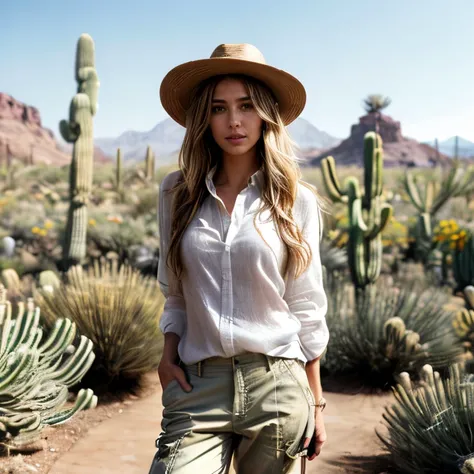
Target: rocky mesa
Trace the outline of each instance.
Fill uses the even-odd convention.
[[[344,166],[354,165],[363,166],[363,151],[364,135],[370,131],[376,131],[376,126],[383,141],[384,157],[384,166],[389,167],[401,166],[414,167],[429,167],[439,164],[446,164],[450,161],[450,157],[438,151],[432,146],[420,143],[414,139],[403,137],[400,122],[396,121],[389,116],[379,113],[369,113],[359,118],[359,123],[352,125],[350,136],[336,146],[307,158],[312,166],[317,166],[324,157],[333,156],[337,164]]]
[[[0,166],[12,157],[26,164],[37,164],[41,163],[54,166],[61,166],[69,164],[72,156],[66,150],[62,149],[56,140],[53,132],[42,125],[40,113],[38,109],[17,100],[8,94],[0,93]],[[110,161],[97,147],[93,158],[97,162]]]

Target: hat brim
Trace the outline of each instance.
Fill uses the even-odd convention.
[[[162,105],[171,118],[184,127],[186,116],[186,111],[189,106],[192,92],[195,87],[204,80],[217,75],[228,74],[244,74],[255,78],[266,84],[273,92],[277,100],[282,121],[287,125],[294,121],[304,109],[306,101],[306,92],[304,87],[298,79],[287,72],[269,65],[233,58],[208,58],[184,63],[170,70],[164,78],[160,86],[160,98]]]

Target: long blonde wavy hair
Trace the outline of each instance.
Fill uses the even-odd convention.
[[[312,256],[310,249],[293,217],[293,207],[296,197],[297,185],[301,178],[301,174],[294,149],[295,145],[288,133],[280,116],[275,98],[269,88],[254,78],[238,75],[215,76],[199,85],[194,94],[194,98],[186,115],[186,132],[179,155],[179,167],[182,173],[174,187],[169,191],[173,193],[171,232],[169,251],[167,257],[167,265],[179,279],[184,271],[180,253],[180,245],[185,231],[209,192],[205,183],[207,174],[221,160],[221,150],[212,137],[209,126],[212,102],[215,89],[220,80],[230,77],[240,79],[246,88],[257,113],[263,120],[262,135],[257,144],[257,153],[263,170],[264,180],[262,196],[263,205],[258,212],[269,209],[281,237],[288,250],[288,256],[285,274],[292,262],[296,278],[306,269]],[[314,188],[307,185],[313,192],[321,209],[326,207],[324,200]]]

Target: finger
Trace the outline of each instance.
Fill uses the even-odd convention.
[[[303,449],[307,449],[310,443],[311,439],[312,438],[306,437],[304,440]]]
[[[324,443],[322,442],[318,443],[316,443],[315,450],[314,454],[311,456],[309,460],[313,460],[314,459],[318,456],[320,455],[322,447]]]
[[[189,383],[186,378],[186,376],[183,370],[179,368],[176,373],[175,377],[180,385],[184,391],[189,392],[191,391],[193,387]]]

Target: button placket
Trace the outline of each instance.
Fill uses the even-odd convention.
[[[227,234],[224,241],[225,246],[222,256],[222,295],[221,318],[221,342],[224,350],[230,357],[234,352],[233,329],[233,315],[234,311],[233,304],[233,288],[232,279],[231,256],[231,244],[238,232],[242,223],[246,192],[241,192],[237,197],[235,202],[233,211],[230,217],[230,223],[227,230]]]

